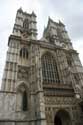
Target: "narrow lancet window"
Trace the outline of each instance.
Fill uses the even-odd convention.
[[[25,90],[23,93],[22,104],[23,108],[22,106],[23,110],[23,111],[27,111],[27,94]]]

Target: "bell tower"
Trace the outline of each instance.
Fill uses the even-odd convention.
[[[34,12],[33,12],[30,14],[29,14],[25,12],[20,8],[21,9],[18,9],[16,16],[15,22],[12,35],[9,38],[8,44],[9,48],[8,49],[6,63],[4,72],[3,76],[2,85],[2,90],[10,91],[14,91],[16,86],[16,82],[18,71],[17,73],[18,67],[17,65],[29,65],[27,60],[29,51],[30,51],[29,46],[26,44],[29,44],[31,40],[37,40],[37,35],[36,20],[36,16]],[[20,54],[19,52],[20,50]],[[25,42],[26,41],[28,42]]]
[[[13,34],[17,36],[21,36],[22,38],[29,39],[35,39],[36,41],[37,37],[37,33],[36,22],[37,24],[36,20],[36,16],[34,12],[33,12],[30,14],[29,14],[25,12],[22,12],[24,11],[20,8],[21,9],[18,9],[16,16],[15,22],[13,30]]]
[[[6,107],[6,111],[5,108],[3,109],[1,117],[4,115],[7,125],[11,125],[15,124],[22,125],[20,124],[27,125],[25,124],[30,125],[46,125],[45,112],[45,108],[43,95],[43,91],[42,86],[40,88],[40,85],[42,81],[41,77],[40,60],[40,52],[39,47],[35,44],[38,43],[37,39],[36,16],[34,12],[33,12],[30,14],[29,14],[25,12],[20,8],[17,12],[14,26],[13,30],[12,35],[10,35],[8,42],[8,48],[6,62],[3,76],[1,89],[4,100],[2,99],[1,103],[2,106],[5,99],[5,102],[4,107]],[[3,119],[2,124],[5,125],[4,121]],[[4,112],[8,112],[8,116],[6,113]],[[8,121],[7,119],[9,119],[9,123]],[[14,122],[17,121],[16,123]]]

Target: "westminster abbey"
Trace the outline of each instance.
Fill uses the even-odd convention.
[[[64,24],[60,21],[56,22],[49,18],[46,28],[44,30],[42,38],[39,41],[37,38],[36,15],[33,11],[31,14],[24,12],[21,8],[17,10],[17,12],[12,34],[9,36],[8,43],[8,48],[5,66],[3,75],[1,88],[0,93],[0,125],[83,125],[83,68],[80,61],[78,52],[73,48],[72,43],[69,37]]]

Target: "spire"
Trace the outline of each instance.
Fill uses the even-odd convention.
[[[32,11],[32,15],[36,17],[36,13],[35,15],[34,11]]]
[[[60,20],[59,21],[59,25],[61,26],[65,26]]]
[[[20,7],[17,11],[21,13],[23,12],[22,7]]]

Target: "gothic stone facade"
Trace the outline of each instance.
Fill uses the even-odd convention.
[[[0,94],[0,125],[83,125],[83,116],[82,103],[83,72],[83,68],[79,59],[77,51],[73,49],[73,47],[67,32],[64,24],[60,21],[58,23],[49,18],[48,21],[47,27],[44,29],[43,36],[40,40],[37,40],[36,16],[33,11],[30,15],[21,9],[20,8],[17,12],[14,26],[12,35],[10,35],[8,42],[8,48],[6,62],[3,76],[1,89]]]

